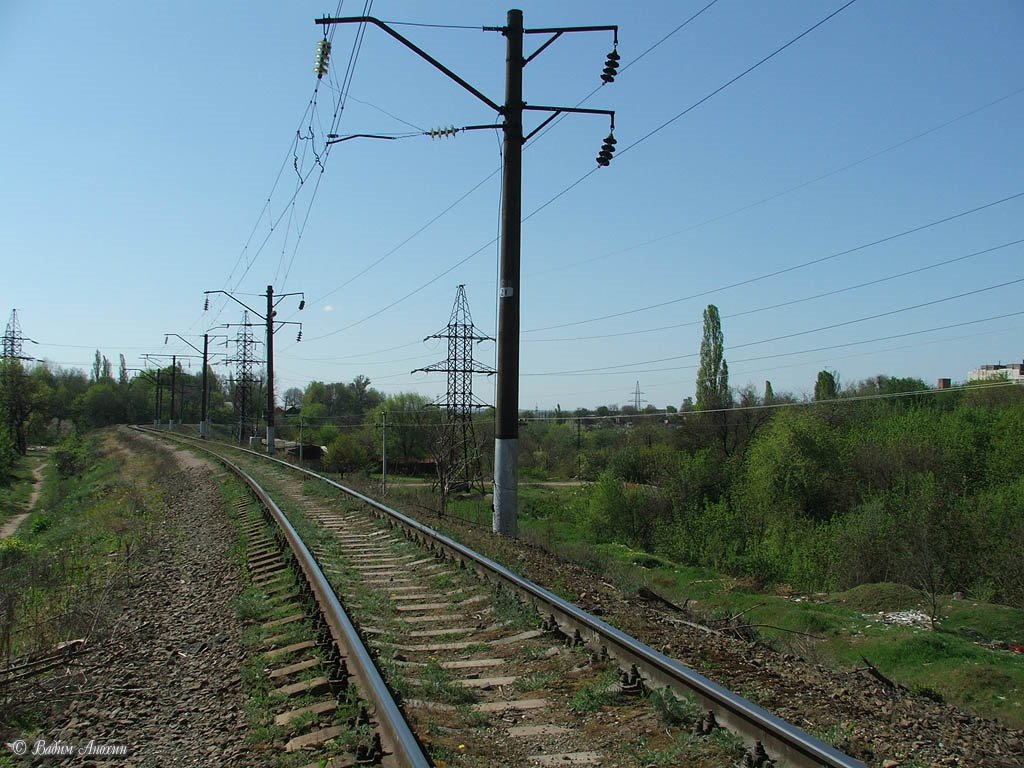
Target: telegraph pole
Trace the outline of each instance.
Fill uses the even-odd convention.
[[[439,132],[424,132],[428,135],[453,135],[460,131],[501,128],[504,134],[503,185],[497,354],[497,384],[493,532],[509,536],[517,536],[520,289],[520,256],[522,149],[525,142],[562,113],[598,114],[609,116],[614,131],[614,110],[526,105],[523,100],[523,68],[565,33],[612,31],[616,47],[618,29],[616,25],[524,29],[522,10],[512,9],[507,12],[507,27],[483,27],[484,31],[499,32],[506,37],[506,91],[504,105],[499,105],[385,23],[372,17],[317,18],[314,23],[322,25],[352,23],[373,24],[432,65],[503,117],[502,125],[476,125]],[[528,134],[524,135],[522,114],[526,110],[551,113]],[[330,44],[324,40],[319,43],[315,71],[321,79],[327,72]],[[619,58],[617,49],[608,54],[601,79],[606,85],[615,79]],[[534,53],[524,58],[523,41],[526,34],[551,35]],[[596,161],[599,166],[607,166],[615,150],[613,133],[608,134]],[[334,143],[357,137],[382,138],[358,133],[354,136],[330,137]]]

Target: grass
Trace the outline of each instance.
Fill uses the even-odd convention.
[[[431,700],[455,705],[470,704],[478,700],[478,694],[473,690],[465,686],[458,684],[450,671],[444,668],[436,661],[430,661],[419,669],[418,680],[418,687],[425,697]]]
[[[167,469],[158,458],[124,451],[110,431],[72,440],[58,448],[77,457],[74,463],[48,464],[43,471],[43,486],[37,509],[44,510],[14,536],[0,542],[0,602],[7,606],[0,621],[0,657],[6,659],[53,647],[56,643],[74,638],[100,636],[117,616],[121,602],[131,598],[133,564],[150,545],[156,532],[149,513],[162,502],[156,481]],[[46,712],[26,710],[11,700],[0,720],[27,726]]]
[[[650,692],[646,698],[656,713],[660,721],[670,726],[693,725],[702,715],[700,708],[694,699],[689,696],[679,697],[671,689],[667,688],[657,689]]]
[[[744,749],[741,741],[727,730],[720,729],[707,736],[697,736],[684,731],[677,734],[672,744],[659,750],[651,750],[641,738],[640,744],[628,744],[623,748],[632,764],[650,766],[711,765],[741,765]]]

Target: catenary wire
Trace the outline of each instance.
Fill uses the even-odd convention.
[[[671,119],[631,144],[625,149],[630,149],[641,143],[747,75],[834,17],[858,0],[849,0],[845,4],[796,36],[759,61],[681,112]],[[494,243],[491,240],[438,275],[398,299],[353,323],[314,338],[321,339],[346,331],[382,314],[415,295],[480,253]],[[601,166],[595,165],[592,169],[547,200],[520,220],[525,222],[566,194],[596,172]],[[620,150],[619,155],[624,154],[626,150]]]
[[[529,272],[532,278],[577,267],[627,253],[631,251],[658,243],[718,222],[780,198],[863,164],[955,124],[1023,93],[1024,86],[1011,92],[888,146],[812,178],[731,210],[663,235],[596,256],[540,270]]]

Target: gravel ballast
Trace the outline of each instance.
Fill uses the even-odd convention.
[[[162,503],[151,513],[155,523],[153,538],[133,569],[131,587],[120,596],[119,612],[108,631],[92,638],[61,683],[66,695],[68,680],[74,680],[73,695],[53,707],[47,726],[27,743],[30,756],[41,738],[51,750],[74,747],[76,754],[59,757],[54,753],[35,756],[32,765],[74,764],[132,766],[175,766],[252,765],[261,762],[248,745],[240,671],[247,653],[241,642],[241,626],[231,602],[242,590],[241,570],[229,552],[238,535],[225,510],[210,465],[178,452],[174,470],[158,479]],[[102,753],[82,755],[91,742]],[[102,754],[103,749],[125,750],[127,754]]]

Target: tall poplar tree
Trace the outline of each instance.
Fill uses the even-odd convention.
[[[729,413],[725,410],[732,406],[732,396],[728,380],[728,366],[724,356],[724,340],[718,308],[710,303],[703,313],[703,337],[700,350],[700,363],[696,384],[696,401],[698,411],[713,411],[707,415],[708,422],[714,425],[722,444],[723,451],[728,453]]]
[[[724,340],[718,308],[710,303],[703,312],[703,337],[700,349],[700,363],[696,384],[696,402],[698,410],[715,410],[731,407],[732,400],[728,379],[728,366],[724,356]]]

